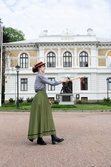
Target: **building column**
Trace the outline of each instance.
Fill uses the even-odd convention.
[[[10,67],[10,51],[7,51],[6,54],[6,69],[9,69]]]
[[[60,68],[60,47],[58,47],[58,55],[57,59],[58,63],[57,67]]]
[[[77,56],[77,48],[75,46],[74,51],[74,57],[73,62],[73,66],[76,67],[78,66],[78,62],[77,59],[78,61]]]
[[[95,48],[91,48],[91,53],[90,62],[89,66],[90,66],[94,68],[98,67],[98,61],[97,54],[98,56],[97,51],[97,49]]]
[[[44,48],[43,47],[39,47],[38,56],[38,61],[40,61],[44,62]]]

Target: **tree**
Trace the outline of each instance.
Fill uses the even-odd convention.
[[[5,27],[3,27],[3,43],[8,43],[10,40],[9,36],[6,34],[4,32]]]
[[[8,28],[3,27],[3,43],[13,42],[20,41],[24,40],[24,36],[25,36],[23,32],[19,30],[11,28],[12,27],[6,27]],[[3,47],[2,54],[3,55],[2,58],[2,103],[4,103],[4,102],[5,96],[4,98],[5,94],[4,96],[5,88],[5,70],[6,56],[5,58],[6,52],[5,47]]]
[[[25,36],[23,32],[20,30],[14,29],[10,27],[5,28],[4,26],[3,29],[3,43],[12,42],[20,41],[25,40],[24,37]]]

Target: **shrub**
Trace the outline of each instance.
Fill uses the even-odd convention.
[[[26,98],[26,100],[28,103],[33,101],[33,97],[29,98],[30,97]]]
[[[19,100],[20,103],[22,103],[24,98],[22,97],[20,97]]]
[[[55,104],[51,106],[53,107],[51,108],[76,108],[76,106],[72,105],[59,105]]]
[[[76,103],[78,104],[82,104],[82,101],[81,100],[77,100]]]
[[[54,100],[53,104],[59,104],[59,101],[58,100]]]
[[[16,101],[12,98],[10,98],[9,101],[10,103],[14,103]]]
[[[103,101],[106,102],[110,102],[110,98],[109,97],[107,98],[104,97]]]

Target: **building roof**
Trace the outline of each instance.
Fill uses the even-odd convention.
[[[105,43],[110,42],[111,42],[111,39],[106,38],[102,38],[96,37],[97,41],[102,42],[107,42]]]
[[[98,43],[111,43],[111,39],[103,38],[96,37],[96,36],[92,29],[90,27],[87,31],[87,35],[78,35],[80,34],[73,35],[73,34],[70,30],[69,32],[67,28],[65,32],[64,30],[60,35],[50,35],[46,34],[49,32],[46,30],[44,30],[44,31],[40,33],[39,37],[34,39],[21,41],[6,43],[2,44],[5,46],[6,45],[10,45],[25,44],[32,44],[47,43],[71,43],[69,42],[74,43],[72,42],[77,43],[75,42],[80,43],[80,42],[84,43],[89,42],[89,43],[93,42],[96,43],[100,42]]]

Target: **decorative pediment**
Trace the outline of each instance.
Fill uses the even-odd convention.
[[[43,30],[40,34],[39,36],[47,36],[48,32],[48,30]]]
[[[72,31],[68,29],[64,30],[61,34],[63,36],[69,36],[73,35]]]

